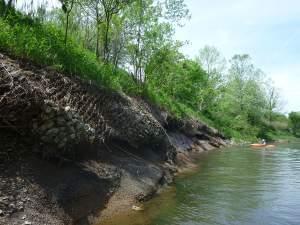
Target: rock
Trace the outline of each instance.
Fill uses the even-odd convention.
[[[35,121],[32,126],[34,130],[37,130],[38,126],[38,125]]]
[[[73,127],[73,122],[71,121],[69,122],[67,122],[67,126],[69,127]]]
[[[77,127],[75,128],[79,130],[84,129],[84,124],[83,123],[79,123],[75,126]]]
[[[59,136],[56,136],[54,140],[55,143],[58,144],[60,143],[61,139]]]
[[[32,223],[28,221],[26,221],[22,224],[25,225],[32,225]]]
[[[65,118],[63,117],[58,117],[56,121],[58,125],[64,125],[66,122]]]
[[[89,138],[89,142],[92,143],[94,143],[95,139],[95,136],[90,136]]]
[[[132,210],[138,211],[142,211],[145,209],[142,207],[133,205],[132,208]]]
[[[22,218],[22,220],[25,220],[26,219],[26,215],[25,214]]]
[[[70,106],[66,106],[65,109],[66,112],[70,111],[71,107],[70,109]]]
[[[4,216],[4,213],[1,209],[0,212],[0,216]]]
[[[46,130],[51,128],[54,127],[54,123],[52,120],[42,126],[41,129],[43,130]],[[43,126],[45,128],[43,129],[42,128]]]
[[[75,131],[74,127],[70,126],[72,127],[69,127],[69,129],[71,133],[75,133]]]
[[[89,132],[94,133],[95,133],[95,129],[90,127]]]
[[[85,124],[84,127],[84,128],[87,132],[90,128],[89,124]]]
[[[64,143],[60,143],[58,146],[59,149],[61,149],[65,147],[65,144]]]
[[[48,136],[42,136],[41,139],[43,142],[48,142],[49,139]]]
[[[48,114],[52,112],[52,108],[50,107],[46,107],[45,110],[46,113]]]
[[[5,196],[1,198],[0,197],[0,202],[4,202],[5,201],[9,199],[7,198],[9,197]]]
[[[49,130],[48,130],[46,134],[49,135],[56,134],[60,131],[59,130],[58,128],[53,128]]]
[[[73,115],[71,111],[70,111],[66,113],[66,119],[67,117],[70,121],[72,119]]]

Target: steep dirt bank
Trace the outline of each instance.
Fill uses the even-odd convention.
[[[192,164],[190,157],[191,152],[201,152],[225,145],[222,134],[197,121],[175,119],[168,114],[142,100],[129,97],[83,81],[78,78],[60,74],[50,69],[36,67],[27,62],[12,59],[4,55],[0,55],[0,202],[0,224],[92,224],[125,208],[130,208],[134,202],[147,200],[163,185],[171,182],[177,171]]]

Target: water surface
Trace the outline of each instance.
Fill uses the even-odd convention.
[[[279,145],[274,149],[265,149],[255,150],[248,148],[232,148],[221,151],[215,151],[204,154],[199,161],[199,167],[196,172],[184,175],[177,178],[175,184],[162,194],[155,198],[145,205],[145,211],[133,214],[135,215],[118,218],[110,224],[135,225],[255,225],[300,225],[300,144]]]

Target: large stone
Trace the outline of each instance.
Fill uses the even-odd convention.
[[[49,130],[48,130],[46,134],[46,135],[50,135],[48,136],[52,135],[56,135],[59,131],[59,129],[57,128],[53,128]]]
[[[57,124],[61,126],[63,126],[66,122],[65,118],[63,117],[58,117],[56,120]]]
[[[68,112],[72,109],[71,108],[70,106],[66,106],[65,109],[66,112]]]
[[[45,112],[48,114],[52,112],[53,110],[50,106],[46,106],[48,107],[45,107]]]

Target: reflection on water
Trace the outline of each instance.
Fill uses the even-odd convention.
[[[300,225],[300,144],[280,146],[274,149],[267,149],[255,150],[248,148],[234,148],[221,151],[211,152],[203,156],[199,162],[199,172],[177,178],[175,185],[163,194],[146,204],[145,211],[136,213],[129,217],[124,218],[119,218],[119,221],[113,221],[110,225],[227,225]]]

